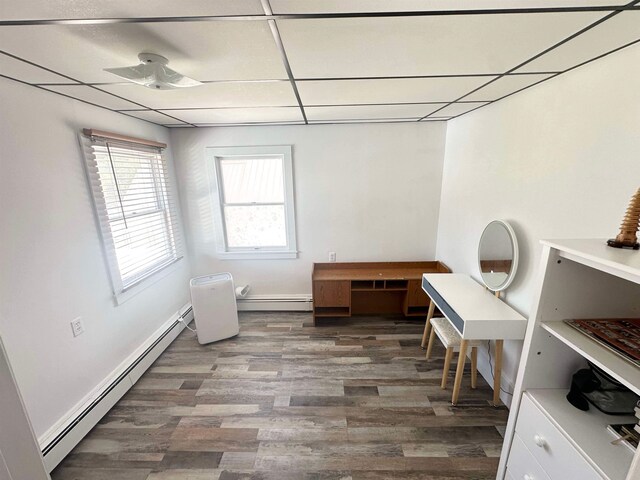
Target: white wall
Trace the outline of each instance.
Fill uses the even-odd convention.
[[[189,267],[187,259],[181,261],[176,271],[120,306],[115,307],[83,167],[77,134],[84,126],[167,142],[168,134],[166,129],[4,79],[0,79],[0,136],[0,210],[2,214],[0,225],[0,329],[36,434],[40,436],[59,420],[181,307],[189,301],[188,289]],[[73,339],[70,321],[79,316],[83,318],[85,333]]]
[[[476,263],[477,246],[483,227],[492,219],[508,219],[518,235],[522,255],[517,278],[507,292],[506,301],[525,315],[529,313],[532,299],[532,285],[541,249],[538,241],[544,238],[615,237],[630,197],[640,185],[640,46],[633,46],[453,121],[448,124],[437,250],[437,256],[457,272],[467,272],[479,279]],[[522,342],[505,344],[505,377],[514,382]],[[486,353],[479,365],[487,377]]]
[[[172,130],[171,139],[175,154],[186,226],[191,235],[191,256],[195,275],[227,270],[233,274],[236,283],[250,283],[254,295],[311,293],[312,262],[328,262],[328,252],[336,251],[338,261],[430,260],[434,258],[446,124],[438,123],[384,124],[206,128]],[[216,254],[205,151],[207,146],[285,145],[293,145],[294,186],[299,258],[283,260],[220,260]]]

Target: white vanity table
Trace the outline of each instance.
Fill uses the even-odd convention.
[[[453,404],[457,404],[469,340],[496,340],[496,360],[494,384],[494,403],[498,404],[500,389],[500,377],[503,340],[520,340],[524,338],[527,324],[527,320],[521,315],[496,296],[484,286],[478,283],[466,274],[423,274],[422,287],[445,317],[456,327],[462,338],[457,366],[452,399]]]

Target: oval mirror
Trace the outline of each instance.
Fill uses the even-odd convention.
[[[501,291],[507,288],[513,280],[517,269],[518,259],[518,248],[516,236],[512,228],[506,221],[500,220],[494,220],[487,225],[484,230],[480,239],[478,250],[478,259],[481,276],[483,282],[487,288],[493,291]]]

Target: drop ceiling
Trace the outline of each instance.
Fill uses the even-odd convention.
[[[464,115],[606,55],[640,42],[640,0],[631,3],[618,0],[344,0],[114,0],[107,2],[76,0],[62,2],[9,0],[0,5],[0,76],[166,127],[196,127],[200,126],[444,121]],[[196,88],[159,91],[124,82],[102,69],[137,64],[137,54],[144,51],[169,57],[171,67],[205,84]]]

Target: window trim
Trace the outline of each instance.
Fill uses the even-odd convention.
[[[183,257],[181,243],[181,234],[177,206],[170,207],[170,198],[176,196],[172,189],[172,183],[170,177],[169,163],[164,151],[167,145],[144,140],[121,136],[100,131],[86,129],[78,136],[84,159],[83,163],[87,180],[87,184],[94,212],[96,226],[100,236],[101,245],[115,303],[120,305],[157,282],[175,271],[178,263]],[[93,146],[93,137],[105,141],[113,141],[119,144],[129,143],[133,146],[154,147],[159,149],[161,161],[165,163],[164,167],[166,174],[164,181],[164,195],[158,183],[159,179],[153,180],[156,188],[155,196],[162,204],[167,204],[166,208],[158,208],[155,213],[164,212],[164,223],[167,227],[167,234],[172,237],[173,250],[175,257],[169,258],[164,262],[159,261],[147,269],[125,287],[117,258],[115,244],[109,222],[102,222],[101,217],[105,208],[105,195],[101,186],[97,187],[93,185],[92,171],[94,159]],[[176,222],[167,217],[172,214],[176,216]],[[142,215],[149,214],[154,212],[146,212]]]
[[[210,197],[215,229],[216,250],[218,256],[222,259],[289,259],[298,257],[295,218],[295,205],[293,179],[292,146],[288,145],[275,146],[223,147],[206,147],[207,168],[209,175]],[[237,157],[272,157],[274,156],[282,157],[283,165],[285,224],[287,243],[286,247],[228,247],[226,236],[226,227],[224,219],[224,206],[219,159]]]

